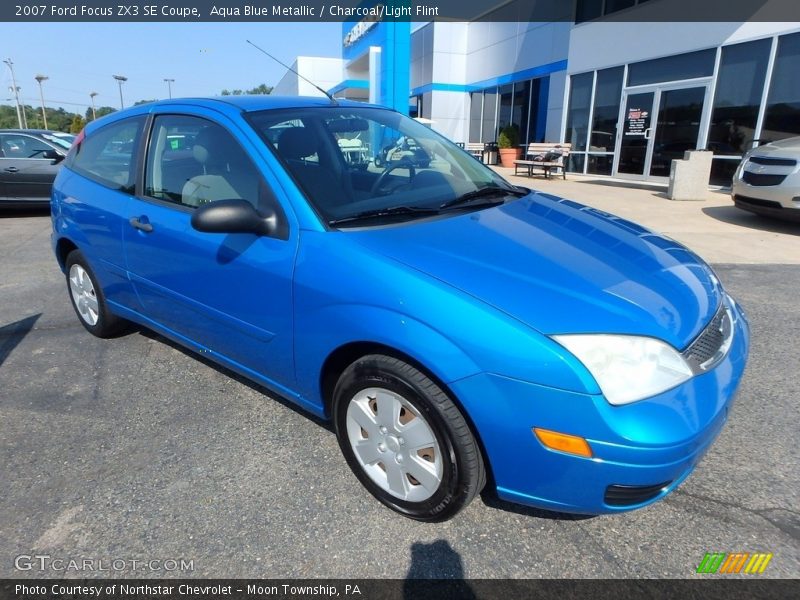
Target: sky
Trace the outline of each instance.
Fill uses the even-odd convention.
[[[50,77],[43,84],[46,105],[84,114],[90,103],[89,92],[97,92],[96,105],[119,108],[119,88],[112,76],[116,74],[128,77],[122,88],[126,107],[138,100],[167,98],[168,92],[164,78],[173,78],[173,97],[218,95],[222,89],[249,89],[264,83],[274,86],[285,73],[285,69],[246,43],[247,38],[290,66],[297,56],[341,57],[341,23],[42,23],[0,24],[1,60],[12,59],[22,102],[40,107],[38,83],[33,79],[38,73]],[[12,104],[10,70],[0,62],[0,104]]]

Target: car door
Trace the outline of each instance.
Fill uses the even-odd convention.
[[[160,326],[218,356],[283,386],[293,384],[292,335],[292,279],[298,232],[295,226],[282,227],[289,234],[273,237],[242,233],[230,234],[204,233],[191,228],[192,213],[203,203],[240,198],[252,203],[260,211],[273,210],[286,226],[287,215],[270,183],[271,176],[252,143],[242,138],[239,127],[214,111],[188,107],[185,112],[154,115],[138,195],[128,204],[130,224],[124,234],[128,269],[139,299],[141,313]]]
[[[44,202],[49,201],[52,184],[59,169],[65,153],[44,141],[27,134],[7,133],[0,135],[0,147],[3,151],[0,155],[0,186],[3,196],[8,200],[19,201]],[[59,158],[53,158],[52,154],[57,154]]]

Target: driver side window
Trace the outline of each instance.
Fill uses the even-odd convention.
[[[163,115],[155,117],[146,163],[145,186],[144,192],[146,196],[192,208],[220,200],[243,199],[257,207],[267,201],[269,196],[260,173],[239,144],[225,128],[213,122],[198,117],[183,115]]]

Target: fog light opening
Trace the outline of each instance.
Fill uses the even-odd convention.
[[[592,458],[592,451],[587,441],[581,437],[557,432],[540,428],[534,427],[533,432],[542,445],[549,449],[588,458]]]

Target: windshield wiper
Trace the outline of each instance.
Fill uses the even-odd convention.
[[[357,221],[385,217],[412,215],[416,216],[423,215],[434,215],[439,213],[439,209],[431,208],[404,206],[396,206],[365,211],[349,216],[327,221],[329,225],[337,225]]]
[[[468,204],[480,199],[494,197],[512,195],[518,197],[526,196],[528,192],[524,192],[520,189],[511,188],[507,188],[499,186],[488,186],[464,194],[446,202],[440,205],[439,209],[443,210]],[[492,202],[482,202],[481,205],[491,206],[492,205],[502,204],[505,200],[499,199]]]

